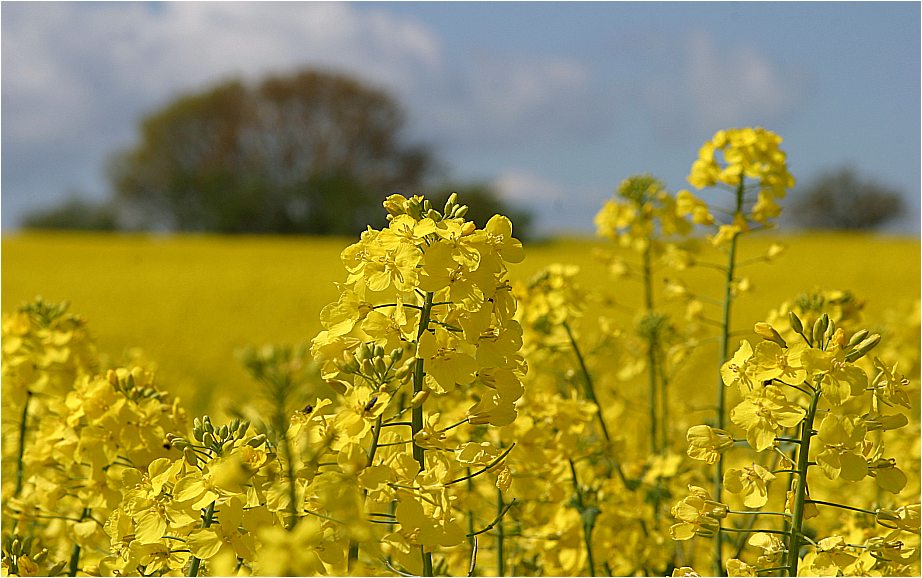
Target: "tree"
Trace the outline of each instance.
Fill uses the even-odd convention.
[[[229,81],[203,92],[185,96],[143,120],[139,144],[114,156],[109,169],[116,200],[126,217],[143,227],[156,227],[184,231],[213,231],[227,233],[282,233],[353,234],[377,220],[381,200],[394,191],[411,193],[422,184],[434,165],[426,149],[403,142],[404,113],[390,95],[340,74],[305,70],[290,76],[273,76],[252,87],[238,81]]]
[[[25,216],[22,223],[24,228],[29,229],[56,230],[85,230],[112,231],[117,228],[116,215],[110,204],[103,202],[96,202],[85,199],[73,194],[59,206],[35,211]]]
[[[902,213],[904,205],[903,197],[899,191],[881,183],[860,176],[853,168],[844,167],[834,171],[825,173],[809,184],[798,196],[789,212],[794,223],[807,228],[826,229],[858,229],[865,230],[877,228],[898,216]]]

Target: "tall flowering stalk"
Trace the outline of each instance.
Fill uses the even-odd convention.
[[[788,173],[785,153],[779,148],[782,140],[779,136],[762,128],[739,128],[719,131],[701,147],[698,158],[693,164],[688,180],[694,188],[725,187],[732,191],[733,208],[727,212],[730,221],[720,225],[711,239],[713,245],[726,249],[727,261],[723,269],[725,274],[718,350],[719,366],[727,360],[732,322],[732,307],[739,280],[736,276],[738,264],[737,250],[740,236],[756,229],[769,227],[771,220],[780,214],[780,208],[775,201],[785,196],[787,190],[794,185],[794,178]],[[680,191],[678,195],[680,214],[709,213],[708,205],[688,191]],[[723,383],[717,378],[715,427],[722,430],[726,424],[726,401]],[[720,575],[723,571],[723,537],[718,532],[715,536],[714,573]],[[719,503],[722,494],[723,466],[718,461],[713,478],[713,498]]]
[[[594,219],[598,234],[614,241],[621,247],[632,250],[640,256],[639,276],[643,294],[643,308],[636,322],[638,334],[645,343],[648,386],[649,444],[652,453],[668,452],[670,444],[668,425],[669,394],[668,390],[669,378],[667,355],[669,320],[658,308],[655,298],[655,276],[656,266],[666,263],[675,267],[677,263],[691,261],[691,255],[679,245],[692,231],[694,223],[708,224],[714,221],[707,212],[694,214],[691,219],[677,211],[676,198],[667,191],[662,182],[649,175],[636,175],[628,178],[619,185],[616,197],[607,201]],[[619,260],[618,264],[625,272],[629,265]]]
[[[815,498],[818,481],[809,482],[811,473],[821,473],[826,479],[855,484],[871,476],[881,489],[898,495],[908,481],[893,458],[885,457],[883,437],[868,434],[901,428],[908,422],[901,413],[885,414],[874,409],[906,398],[902,390],[905,380],[878,358],[874,363],[880,372],[872,380],[863,368],[861,360],[880,342],[880,336],[864,330],[847,333],[824,313],[809,328],[791,311],[790,324],[797,341],[785,339],[779,331],[767,323],[756,324],[755,332],[764,339],[754,347],[745,339],[733,357],[721,366],[722,384],[739,390],[744,399],[730,411],[731,422],[744,431],[744,439],[736,440],[728,431],[703,425],[688,430],[689,457],[718,464],[736,442],[744,442],[756,452],[779,452],[781,447],[793,445],[794,455],[772,471],[756,464],[726,470],[721,484],[729,494],[738,495],[748,511],[735,510],[708,495],[709,508],[702,508],[694,496],[702,494],[696,490],[672,509],[679,522],[673,526],[673,537],[678,540],[724,533],[750,534],[748,544],[765,552],[753,565],[732,557],[725,566],[732,577],[782,571],[785,576],[852,574],[876,571],[891,575],[903,572],[903,566],[916,552],[899,541],[900,532],[919,533],[918,503],[889,509]],[[805,521],[820,514],[819,508],[856,512],[891,530],[884,538],[863,531],[864,541],[848,540],[840,533],[819,540],[807,534]],[[732,514],[757,515],[762,528],[724,526],[720,521]],[[779,511],[765,511],[780,473],[792,473],[784,493],[776,493],[774,502],[784,504]],[[872,560],[862,557],[870,552]]]
[[[368,458],[364,467],[385,484],[363,480],[372,503],[397,501],[393,519],[401,526],[384,540],[392,543],[392,558],[411,571],[430,576],[434,571],[432,551],[439,546],[455,546],[466,537],[452,504],[455,485],[497,468],[510,450],[457,438],[457,427],[464,424],[506,426],[516,418],[515,403],[524,391],[520,380],[526,369],[519,352],[522,330],[514,319],[515,301],[506,278],[506,264],[520,262],[524,256],[521,243],[513,238],[510,220],[496,214],[483,229],[464,219],[467,209],[452,195],[441,212],[421,197],[390,196],[384,203],[390,225],[380,231],[368,228],[359,242],[345,249],[341,258],[350,275],[341,287],[341,297],[321,312],[324,329],[313,341],[314,358],[323,364],[322,375],[374,421],[333,443],[341,451],[360,451]],[[404,387],[410,387],[410,422],[398,422],[403,409],[395,410],[392,401]],[[382,428],[408,426],[410,438],[383,439]],[[443,415],[457,415],[459,406],[465,408],[462,418],[447,426],[439,424]],[[385,442],[389,450],[384,460],[375,460],[379,449]],[[401,455],[412,458],[416,467],[410,470]],[[410,453],[400,455],[401,442],[409,445]],[[454,401],[439,408],[441,399]],[[509,483],[497,480],[500,488]]]

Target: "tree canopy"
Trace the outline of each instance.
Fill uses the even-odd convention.
[[[790,215],[795,224],[808,228],[825,229],[874,229],[892,220],[901,214],[905,203],[899,191],[887,185],[859,175],[857,171],[849,166],[823,174],[808,184],[804,189],[797,191],[793,200]]]
[[[139,144],[114,156],[109,169],[116,201],[128,218],[141,228],[156,227],[182,231],[212,231],[226,233],[283,233],[352,234],[375,220],[381,200],[393,192],[415,193],[435,166],[425,147],[405,142],[402,134],[406,115],[387,93],[340,74],[306,70],[289,76],[272,76],[252,87],[234,79],[205,91],[180,98],[143,120]]]

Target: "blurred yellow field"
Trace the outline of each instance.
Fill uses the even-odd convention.
[[[159,366],[158,381],[162,387],[181,396],[190,407],[201,411],[211,406],[209,394],[246,398],[250,384],[234,353],[246,345],[307,342],[320,330],[319,310],[338,295],[335,283],[345,280],[338,255],[356,239],[328,238],[94,235],[90,234],[28,233],[3,238],[2,310],[7,312],[39,295],[50,301],[69,300],[72,311],[86,316],[102,351],[118,360],[136,347]],[[742,295],[736,305],[736,329],[748,329],[768,312],[761,304],[775,305],[813,289],[848,289],[865,302],[866,318],[872,323],[894,306],[905,310],[920,293],[920,247],[918,239],[852,234],[815,233],[784,236],[754,235],[741,244],[741,260],[762,255],[771,243],[782,242],[787,250],[770,263],[758,262],[740,271],[752,281],[753,293]],[[510,267],[512,278],[523,280],[550,263],[572,263],[582,268],[578,279],[585,288],[610,290],[623,305],[636,306],[641,302],[638,283],[614,279],[594,255],[595,249],[612,247],[610,242],[592,239],[566,239],[527,245],[525,262]],[[704,268],[690,272],[690,283],[715,286],[720,277]]]

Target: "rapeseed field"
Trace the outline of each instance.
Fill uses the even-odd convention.
[[[319,312],[338,293],[334,284],[341,281],[339,254],[351,240],[333,238],[113,235],[49,232],[8,235],[3,238],[2,310],[7,312],[39,295],[51,302],[69,300],[72,309],[90,319],[101,350],[117,360],[141,354],[158,365],[159,383],[199,410],[215,409],[214,403],[224,395],[248,399],[248,378],[235,354],[242,348],[272,343],[306,342],[320,329]],[[853,233],[804,233],[754,236],[743,252],[753,257],[764,254],[770,245],[781,242],[787,249],[771,263],[754,264],[745,273],[751,278],[755,294],[740,299],[738,329],[748,328],[764,313],[762,303],[779,304],[812,289],[849,288],[866,303],[865,314],[874,321],[890,310],[907,309],[920,292],[920,245],[917,239]],[[511,266],[510,277],[523,281],[553,262],[578,265],[580,283],[589,288],[609,288],[628,307],[640,306],[640,288],[629,282],[613,282],[605,264],[595,254],[607,244],[592,238],[567,238],[528,245],[524,262]],[[713,280],[708,270],[696,271],[694,281],[703,286]]]

